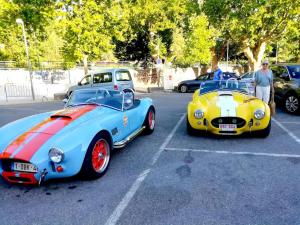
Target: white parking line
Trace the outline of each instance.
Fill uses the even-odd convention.
[[[174,135],[180,125],[185,117],[185,115],[186,114],[182,115],[180,119],[160,147],[158,152],[156,152],[152,159],[150,166],[141,173],[130,188],[121,201],[110,216],[106,222],[105,225],[115,225],[121,216],[131,200],[151,170],[152,166],[156,163],[161,154],[164,150]]]
[[[272,118],[272,121],[276,123],[280,128],[287,132],[287,134],[291,137],[299,144],[300,144],[300,139],[296,136],[284,126],[278,121],[276,119]]]
[[[215,150],[196,149],[180,148],[165,148],[166,151],[171,151],[190,152],[194,152],[207,153],[222,154],[241,155],[254,156],[258,156],[277,157],[282,157],[287,158],[285,157],[294,158],[300,158],[300,155],[292,154],[280,154],[272,153],[254,152],[239,152],[233,151]]]
[[[282,124],[299,124],[300,126],[300,122],[286,121],[288,122],[278,121],[279,122]]]

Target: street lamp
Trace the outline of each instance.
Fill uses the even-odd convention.
[[[22,26],[23,37],[24,41],[25,49],[27,60],[27,64],[30,76],[30,81],[32,97],[33,101],[35,100],[35,96],[34,91],[32,77],[31,64],[30,62],[28,46],[27,42],[25,29],[23,20],[21,18],[17,18],[16,21],[16,23]]]

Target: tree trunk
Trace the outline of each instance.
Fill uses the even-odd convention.
[[[225,46],[227,45],[223,44],[226,42],[222,43],[221,49],[218,51],[216,47],[212,47],[211,49],[212,59],[212,69],[213,71],[213,67],[214,69],[217,64],[218,66],[219,61],[224,57],[225,51]]]
[[[84,75],[87,75],[88,73],[88,55],[84,54],[83,58],[84,70]]]
[[[260,41],[252,48],[251,49],[248,43],[248,40],[244,40],[243,43],[243,51],[245,55],[248,59],[249,65],[252,71],[254,71],[258,70],[260,65],[263,58],[264,53],[266,48],[266,41]]]
[[[217,56],[216,49],[214,46],[213,48],[211,48],[212,61],[212,65],[210,66],[212,66],[211,71],[213,71],[213,67],[214,69],[216,65],[218,65],[219,60]]]

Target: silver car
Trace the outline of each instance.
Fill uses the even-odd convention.
[[[240,78],[242,80],[246,82],[248,86],[249,90],[249,92],[253,95],[255,95],[255,72],[251,71],[241,75]]]
[[[95,87],[99,87],[104,88],[108,90],[114,90],[121,91],[127,88],[134,90],[134,86],[133,84],[132,77],[128,69],[116,68],[113,68],[109,69],[102,69],[89,72],[82,80],[78,82],[78,85],[72,86],[68,89],[67,95],[70,96],[73,91],[75,90],[88,88]]]

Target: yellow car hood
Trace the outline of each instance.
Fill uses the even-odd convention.
[[[229,91],[218,91],[200,95],[199,96],[199,92],[196,92],[193,99],[193,103],[195,104],[201,109],[205,112],[205,111],[210,113],[205,115],[211,118],[220,117],[235,117],[248,118],[253,115],[253,111],[259,108],[264,110],[265,108],[264,104],[259,100],[255,97],[243,94],[239,92]]]

